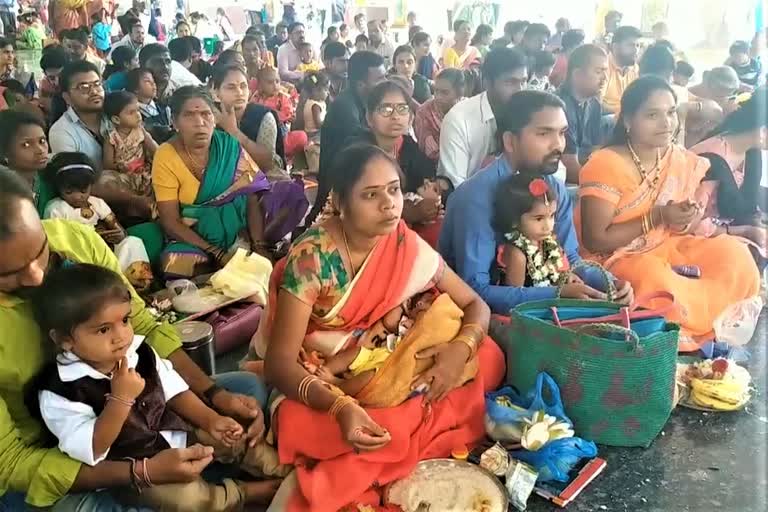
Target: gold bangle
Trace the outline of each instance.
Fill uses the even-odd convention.
[[[645,213],[641,218],[641,226],[642,234],[645,235],[648,233],[649,229],[648,230],[647,217]]]
[[[648,221],[650,228],[651,231],[655,229],[655,225],[653,221],[652,212],[653,211],[651,211],[646,214],[648,219]]]
[[[347,406],[351,404],[355,404],[359,403],[352,397],[348,395],[343,395],[337,397],[329,409],[328,413],[331,417],[336,418],[341,411]]]
[[[470,331],[470,333],[476,333],[478,339],[474,341],[478,342],[484,338],[486,334],[485,331],[480,324],[474,323],[463,324],[459,332],[461,334],[465,329]]]
[[[478,346],[477,341],[470,337],[465,335],[459,335],[451,341],[455,342],[459,342],[464,344],[468,346],[470,350],[470,357],[474,356],[477,350]]]
[[[309,389],[314,382],[319,378],[314,375],[306,375],[298,385],[297,393],[300,401],[306,405],[309,405],[308,401],[308,397]]]
[[[484,334],[485,330],[479,323],[465,323],[467,324],[463,324],[461,328],[463,329],[468,328],[472,329],[476,329],[480,332]]]

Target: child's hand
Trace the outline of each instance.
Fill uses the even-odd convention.
[[[145,385],[145,381],[134,368],[128,368],[128,362],[125,356],[118,363],[118,368],[113,374],[111,380],[111,394],[119,398],[130,401],[135,400],[141,393],[144,389]]]
[[[234,446],[243,436],[243,428],[238,422],[231,418],[219,415],[212,421],[207,430],[210,435],[215,439],[228,447]]]
[[[570,274],[569,274],[567,279],[567,283],[572,284],[584,284],[583,280],[577,275],[573,273],[572,273]]]
[[[107,243],[112,245],[116,245],[122,242],[126,237],[126,232],[121,228],[114,228],[116,229],[109,230],[102,233],[102,237]]]

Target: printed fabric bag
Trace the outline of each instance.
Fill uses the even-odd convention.
[[[559,386],[566,413],[573,422],[577,436],[602,444],[614,446],[647,447],[662,429],[672,411],[679,332],[677,325],[664,322],[663,315],[669,308],[651,311],[623,306],[617,303],[568,299],[553,299],[522,304],[511,311],[510,323],[497,327],[494,337],[505,352],[507,363],[507,384],[520,389],[528,389],[533,386],[540,371],[548,373]]]

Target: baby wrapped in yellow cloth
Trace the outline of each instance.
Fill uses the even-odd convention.
[[[451,342],[461,330],[463,312],[446,293],[436,297],[431,291],[413,298],[411,303],[394,309],[360,336],[357,345],[342,351],[323,362],[316,372],[320,378],[338,386],[346,393],[357,398],[361,405],[375,407],[392,407],[404,402],[413,392],[411,384],[415,376],[428,369],[434,362],[430,359],[416,359],[416,354],[431,347]],[[477,372],[477,360],[476,356],[466,365],[462,378],[462,383],[472,380]]]

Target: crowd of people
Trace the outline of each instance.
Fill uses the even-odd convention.
[[[0,254],[0,468],[0,508],[51,507],[56,511],[123,510],[138,506],[186,510],[235,510],[247,503],[271,503],[271,510],[339,510],[349,504],[379,504],[381,486],[407,475],[419,460],[444,456],[483,437],[484,394],[502,384],[505,356],[487,333],[491,314],[505,315],[522,302],[555,297],[655,306],[659,291],[670,292],[678,305],[668,318],[680,325],[680,351],[693,351],[713,338],[713,323],[729,307],[759,295],[766,248],[761,182],[768,137],[765,76],[757,54],[761,41],[733,43],[724,65],[705,71],[700,84],[690,84],[695,68],[675,48],[663,23],[655,25],[652,42],[614,10],[605,17],[605,30],[592,44],[564,18],[556,21],[554,35],[545,24],[511,21],[497,40],[492,27],[455,20],[452,35],[434,39],[409,15],[408,44],[394,46],[386,23],[357,14],[349,26],[330,27],[320,49],[312,47],[302,23],[252,26],[239,38],[222,8],[214,20],[222,41],[206,50],[208,18],[196,14],[165,28],[141,1],[119,19],[120,34],[111,32],[113,12],[106,4],[92,9],[76,2],[57,2],[48,28],[32,13],[0,42]],[[241,247],[274,261],[266,310],[253,340],[249,370],[208,376],[185,354],[175,328],[152,317],[141,296],[168,279],[197,277],[223,267]],[[425,363],[417,374],[394,374],[386,364],[395,343],[428,310],[445,337],[414,356]],[[17,70],[15,49],[40,46],[40,81]],[[214,459],[226,469],[245,470],[258,480],[200,476]],[[376,408],[366,406],[385,388],[411,398]],[[571,272],[583,260],[599,263],[615,282],[610,295],[601,269]]]

